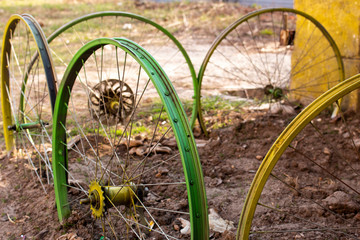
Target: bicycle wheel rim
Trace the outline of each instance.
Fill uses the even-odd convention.
[[[44,35],[39,25],[33,17],[27,14],[21,15],[13,15],[7,23],[3,40],[2,57],[2,88],[1,93],[2,111],[4,119],[3,125],[6,147],[7,151],[9,152],[15,149],[15,142],[17,145],[16,157],[27,159],[33,169],[36,169],[36,175],[46,193],[43,183],[43,174],[45,174],[49,184],[52,177],[49,149],[51,142],[47,126],[51,124],[52,120],[52,113],[56,96],[56,75],[53,67],[51,55]]]
[[[67,134],[64,127],[67,116],[67,108],[69,101],[70,93],[78,73],[86,59],[97,49],[99,49],[106,45],[111,45],[127,53],[137,61],[147,73],[149,78],[153,81],[159,95],[166,108],[178,142],[180,155],[183,163],[189,202],[189,210],[192,230],[191,237],[194,239],[203,239],[208,238],[207,211],[205,193],[202,177],[201,169],[190,127],[188,125],[180,103],[177,98],[176,94],[167,78],[165,74],[150,55],[142,48],[129,40],[119,38],[115,39],[102,38],[90,42],[80,49],[70,63],[66,71],[62,82],[60,86],[54,115],[53,154],[54,181],[58,213],[60,221],[64,220],[70,213],[67,194],[67,180],[68,174],[63,166],[68,166],[67,154],[68,150],[66,144]]]
[[[343,81],[345,77],[343,61],[339,50],[335,42],[327,31],[316,19],[309,15],[303,12],[294,9],[286,8],[271,8],[267,9],[263,9],[252,12],[239,19],[230,25],[220,33],[218,37],[214,41],[211,47],[207,53],[203,61],[198,74],[198,79],[199,91],[201,92],[205,85],[204,78],[207,78],[208,80],[213,77],[216,79],[221,79],[221,75],[211,74],[212,68],[214,68],[225,76],[226,74],[234,75],[234,77],[243,78],[247,78],[246,74],[241,72],[235,77],[237,66],[232,66],[233,70],[226,70],[216,69],[216,63],[211,64],[210,70],[208,64],[212,61],[212,57],[216,57],[220,59],[218,56],[212,56],[221,49],[222,43],[232,45],[236,43],[231,40],[226,39],[232,34],[234,35],[236,34],[240,41],[243,36],[240,36],[241,33],[245,35],[236,28],[248,24],[249,27],[245,29],[242,29],[242,31],[249,31],[250,37],[251,38],[255,39],[252,31],[255,30],[250,26],[249,21],[258,18],[263,15],[269,14],[274,22],[273,13],[287,13],[296,15],[301,17],[301,21],[308,21],[310,25],[316,29],[316,33],[322,34],[325,39],[328,49],[331,49],[332,55],[333,53],[334,62],[337,66],[336,70],[331,69],[328,73],[332,74],[333,71],[336,77],[336,81],[339,82]],[[245,50],[244,43],[241,43],[239,47],[233,47],[233,51],[231,53],[234,57],[238,51],[239,55],[243,56],[243,63],[235,58],[231,60],[236,62],[236,64],[243,64],[242,67],[245,68],[249,68],[253,67],[255,69],[261,67],[266,68],[270,68],[267,61],[269,61],[266,56],[266,46],[264,42],[264,39],[260,38],[259,43],[255,43],[257,51],[261,50],[260,48],[264,47],[265,55],[265,60],[258,60],[259,56],[253,58],[263,63],[252,62],[252,55]],[[301,65],[300,60],[304,57],[300,55],[295,63],[290,63],[299,69],[293,72],[300,78],[301,72],[305,72],[309,66],[306,66],[309,63],[305,63],[304,67],[297,67]],[[273,26],[270,26],[269,29],[265,27],[260,25],[259,31],[263,30],[265,35],[267,34],[277,36],[277,28]],[[206,127],[200,104],[197,109],[199,109],[198,118],[200,124],[203,131],[206,132]],[[295,85],[293,89],[299,92],[299,97],[304,97],[305,95],[301,88],[305,87],[303,81],[297,80],[299,82],[296,87]],[[256,82],[256,83],[251,80],[243,80],[247,85],[256,86],[260,84]],[[274,92],[280,87],[276,87],[277,84],[269,80],[269,85],[273,87]],[[228,55],[224,55],[222,60],[222,64],[224,64],[231,59],[228,59]],[[280,57],[278,61],[278,55],[276,52],[276,64],[283,64],[283,59],[282,62]],[[264,76],[259,75],[254,76],[252,77],[260,79]],[[282,92],[285,93],[287,89],[282,89]],[[209,71],[208,77],[204,74]],[[294,73],[289,73],[290,78]],[[285,54],[293,54],[287,51]],[[331,82],[331,86],[335,84],[335,82]],[[315,79],[320,79],[320,77],[316,76]],[[265,83],[263,87],[264,87],[264,91],[266,90]],[[321,92],[313,93],[320,95]],[[247,93],[245,93],[246,97],[244,98],[248,98]],[[326,72],[323,76],[327,77]],[[227,78],[232,78],[231,76],[227,76]],[[234,91],[237,91],[237,88],[234,88]],[[295,36],[300,33],[296,32]],[[296,62],[300,62],[300,65],[297,64]],[[305,31],[305,27],[301,30]],[[277,45],[274,49],[278,49]],[[277,78],[275,75],[271,77]],[[310,86],[310,82],[306,83]],[[262,70],[256,69],[260,72]],[[265,32],[269,30],[269,33]],[[296,27],[298,28],[303,28],[302,27]],[[232,91],[231,89],[228,91]],[[296,41],[295,46],[296,48]]]
[[[51,47],[51,43],[63,36],[60,36],[80,24],[84,24],[88,21],[110,17],[115,17],[115,27],[120,28],[120,23],[117,23],[117,18],[122,18],[131,20],[128,26],[126,26],[126,21],[123,27],[128,27],[131,28],[131,22],[134,20],[147,24],[152,27],[154,31],[160,31],[167,39],[171,41],[181,54],[186,64],[188,69],[184,69],[185,72],[189,72],[190,77],[192,81],[194,95],[193,95],[192,99],[194,99],[192,106],[193,107],[190,119],[190,123],[191,127],[194,127],[197,115],[197,102],[199,101],[198,90],[198,84],[195,70],[190,58],[187,53],[185,49],[175,36],[166,29],[160,25],[145,17],[131,13],[118,11],[106,11],[102,12],[97,12],[85,15],[77,18],[65,24],[56,30],[49,36],[47,40]],[[116,36],[102,36],[105,37],[117,37],[117,36],[126,37],[142,45],[142,41],[146,42],[145,39],[139,39],[135,36],[132,36],[131,33],[126,33],[121,32],[121,34],[115,32]],[[173,66],[165,66],[170,63],[171,65],[171,59],[164,62],[160,62],[162,66],[168,74],[172,71],[174,71]],[[186,76],[181,73],[177,72],[172,76],[170,76],[171,80],[174,81],[174,76],[179,75],[182,78]],[[176,52],[174,56],[171,51],[170,58],[175,58]],[[154,56],[156,57],[155,52],[149,52]],[[98,35],[94,37],[102,37]],[[56,51],[55,47],[52,51]]]
[[[250,230],[254,215],[260,196],[271,173],[278,161],[286,149],[298,134],[321,112],[335,102],[339,101],[346,95],[360,87],[359,75],[356,75],[340,83],[323,94],[301,112],[288,126],[281,134],[272,146],[265,157],[256,174],[247,195],[238,226],[237,239],[248,239],[250,232]]]

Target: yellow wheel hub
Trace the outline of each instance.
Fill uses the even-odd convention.
[[[103,215],[105,211],[105,200],[104,193],[101,187],[98,182],[94,181],[90,183],[89,190],[90,207],[92,211],[92,215],[96,218],[101,218]]]

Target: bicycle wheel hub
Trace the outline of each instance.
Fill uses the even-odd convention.
[[[280,87],[275,87],[271,85],[266,85],[264,89],[264,92],[266,96],[270,96],[272,99],[276,99],[276,100],[280,99],[284,96],[283,89],[279,88]]]
[[[103,214],[105,211],[105,200],[104,193],[102,190],[101,186],[96,182],[91,182],[90,186],[89,187],[89,195],[90,207],[92,211],[92,213],[95,218],[99,218],[103,216]],[[84,202],[79,202],[82,203]]]
[[[110,207],[123,205],[124,206],[129,206],[133,203],[137,202],[137,198],[135,196],[135,192],[138,192],[136,188],[133,184],[126,186],[102,186],[97,182],[95,181],[90,183],[89,190],[89,194],[87,199],[80,200],[80,204],[90,204],[90,208],[92,211],[92,215],[96,218],[101,218],[104,214],[106,209]]]
[[[129,85],[122,81],[114,79],[109,79],[100,82],[92,88],[89,98],[89,108],[90,112],[94,119],[100,119],[104,124],[109,125],[113,125],[121,123],[131,115],[134,109],[134,95]]]

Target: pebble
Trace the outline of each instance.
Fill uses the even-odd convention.
[[[323,201],[329,208],[330,209],[338,213],[354,213],[359,211],[360,209],[360,205],[351,198],[353,197],[344,192],[340,191],[336,191],[325,199]]]
[[[173,226],[175,231],[179,231],[180,229],[180,227],[176,224]]]
[[[329,148],[325,147],[323,150],[323,153],[329,155],[331,155],[331,150]]]

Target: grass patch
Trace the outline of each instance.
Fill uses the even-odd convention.
[[[269,29],[267,28],[260,31],[261,36],[262,35],[274,35],[274,33],[272,29]]]
[[[241,107],[243,107],[248,103],[245,101],[231,101],[223,98],[219,96],[214,96],[216,97],[206,97],[201,100],[202,108],[202,110],[206,112],[213,111],[220,111],[229,110],[241,112]]]

